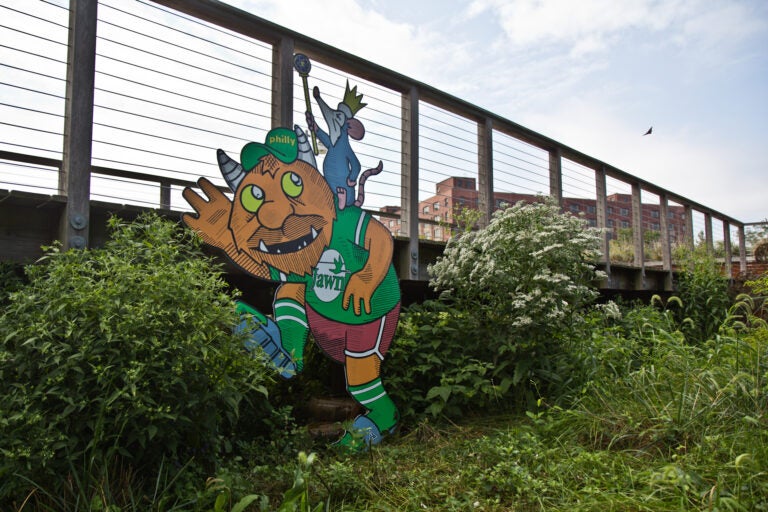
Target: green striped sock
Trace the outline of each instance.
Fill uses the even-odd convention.
[[[365,415],[375,423],[382,433],[384,433],[394,427],[397,422],[397,411],[396,407],[384,388],[382,384],[381,378],[377,378],[372,381],[358,386],[348,386],[348,390],[354,399],[370,411]]]
[[[309,331],[305,307],[296,301],[291,299],[277,299],[274,304],[274,313],[275,321],[278,325],[280,329],[282,346],[292,357],[299,373],[303,368],[303,355]]]

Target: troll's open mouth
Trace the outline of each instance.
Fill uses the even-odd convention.
[[[258,246],[258,250],[264,253],[273,254],[280,254],[297,252],[303,249],[313,242],[317,237],[319,232],[313,227],[311,227],[311,232],[308,234],[298,239],[280,243],[268,245],[262,240],[260,242]]]

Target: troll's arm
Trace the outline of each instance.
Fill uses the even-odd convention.
[[[369,254],[365,265],[357,272],[351,275],[345,290],[343,300],[343,309],[348,309],[351,301],[356,315],[361,315],[361,302],[367,314],[371,312],[370,300],[374,292],[383,281],[389,269],[391,263],[394,244],[391,234],[382,224],[374,219],[370,219],[365,238],[365,247]]]
[[[205,178],[199,178],[198,183],[205,197],[201,196],[189,187],[184,189],[183,196],[196,212],[196,214],[185,213],[182,217],[184,223],[199,234],[205,243],[222,249],[235,264],[252,275],[264,279],[270,279],[267,267],[262,263],[256,261],[246,253],[237,249],[232,232],[229,226],[229,221],[232,208],[232,203],[215,185]]]

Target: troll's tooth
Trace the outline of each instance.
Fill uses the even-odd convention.
[[[312,227],[311,230],[311,234],[313,241],[318,235],[318,233],[314,227]]]
[[[262,252],[269,252],[268,249],[263,241],[264,240],[261,240],[259,246],[259,250]]]

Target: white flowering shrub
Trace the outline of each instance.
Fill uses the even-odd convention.
[[[566,336],[571,325],[577,320],[580,309],[598,295],[593,282],[602,277],[595,268],[600,240],[600,230],[588,227],[584,219],[563,212],[551,200],[544,200],[532,204],[520,203],[495,213],[489,225],[482,230],[465,233],[449,241],[443,256],[429,268],[432,278],[431,284],[451,299],[455,308],[469,313],[468,331],[463,338],[466,350],[479,355],[484,360],[489,357],[494,369],[490,376],[503,391],[534,378],[538,381],[557,380],[550,356],[559,350],[558,340]]]

